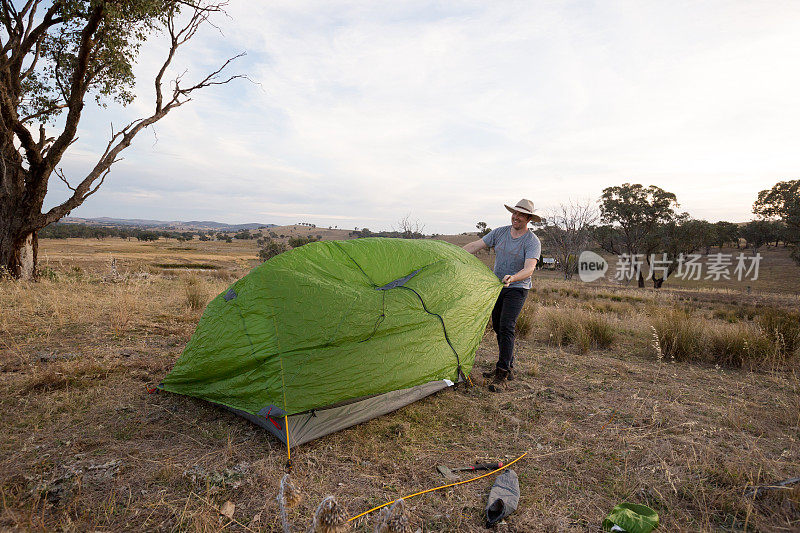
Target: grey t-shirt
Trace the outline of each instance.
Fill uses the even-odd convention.
[[[541,243],[537,236],[530,230],[518,238],[511,238],[511,226],[503,226],[493,230],[482,238],[486,245],[495,249],[496,257],[493,271],[500,281],[506,275],[511,275],[515,274],[524,268],[525,259],[533,258],[538,259],[541,252]],[[509,287],[531,288],[531,277],[511,283]]]

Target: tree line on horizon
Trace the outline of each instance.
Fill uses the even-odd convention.
[[[616,255],[642,255],[649,267],[651,255],[669,261],[665,277],[653,276],[654,287],[658,288],[676,270],[679,256],[701,252],[708,255],[713,247],[721,248],[727,246],[746,247],[754,254],[764,245],[784,246],[791,249],[791,257],[800,264],[800,223],[800,211],[798,197],[798,180],[778,183],[770,189],[761,191],[753,207],[757,218],[747,223],[715,222],[692,218],[688,213],[678,211],[679,206],[676,195],[654,185],[648,187],[629,183],[605,188],[599,200],[599,211],[591,202],[569,202],[549,211],[537,229],[548,255],[554,255],[559,268],[568,280],[578,271],[577,257],[582,250],[594,247]],[[266,235],[261,231],[240,230],[231,236],[230,232],[207,230],[181,232],[146,230],[134,227],[109,227],[70,223],[55,223],[41,229],[39,237],[56,239],[73,237],[102,239],[106,237],[151,241],[174,238],[178,241],[191,241],[197,236],[201,241],[226,241],[256,239],[259,257],[263,261],[289,250],[321,239],[322,235],[290,238],[288,242],[282,242],[287,237],[269,229]],[[376,232],[363,228],[350,231],[349,237],[425,238],[419,220],[409,224],[409,217],[405,217],[397,230]],[[476,227],[481,238],[491,230],[485,222],[477,222]],[[644,273],[639,271],[636,275],[639,286],[644,286]]]
[[[626,183],[605,188],[599,200],[599,210],[590,202],[569,202],[551,210],[538,226],[537,233],[542,237],[543,245],[557,260],[565,278],[569,279],[578,271],[577,257],[580,252],[591,247],[596,247],[614,255],[643,256],[649,267],[651,258],[655,256],[661,261],[666,257],[667,267],[664,277],[653,276],[654,287],[658,288],[677,268],[679,257],[699,252],[709,255],[712,247],[721,248],[726,245],[745,246],[755,255],[762,246],[769,244],[790,248],[792,258],[800,265],[800,180],[780,181],[770,189],[760,191],[753,206],[754,220],[741,224],[723,221],[713,223],[693,218],[687,213],[678,211],[679,205],[676,195],[657,186]],[[483,221],[476,225],[479,235],[485,235],[490,230]],[[636,275],[638,286],[644,287],[644,274],[640,268]]]

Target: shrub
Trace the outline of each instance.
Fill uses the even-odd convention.
[[[295,248],[299,247],[312,242],[316,241],[315,237],[311,236],[306,237],[294,237],[289,239],[288,243],[290,247]]]
[[[74,264],[69,271],[69,275],[73,278],[78,281],[83,279],[85,274],[84,269],[79,266],[75,266]]]
[[[534,327],[534,319],[536,312],[536,303],[525,305],[517,320],[515,330],[518,335],[524,338],[528,338]]]
[[[701,361],[739,368],[752,368],[784,365],[790,360],[797,358],[800,345],[800,327],[796,313],[772,309],[759,316],[756,324],[749,322],[722,323],[695,317],[689,310],[672,309],[653,320],[653,326],[657,334],[660,348],[664,356],[679,361]],[[726,313],[714,315],[718,317],[730,317],[734,315]]]
[[[185,303],[188,308],[192,310],[197,310],[202,309],[206,306],[209,297],[207,289],[204,283],[196,276],[187,278],[184,289]]]
[[[766,336],[775,346],[777,354],[783,359],[795,357],[800,349],[800,313],[781,310],[772,308],[774,309],[768,309],[762,314],[758,316],[758,323]]]
[[[660,348],[664,357],[680,361],[688,361],[698,359],[701,352],[701,345],[702,329],[697,326],[690,312],[683,309],[670,309],[653,320],[652,324],[658,337]]]
[[[266,261],[284,252],[288,249],[285,243],[277,241],[268,241],[259,251],[259,260]]]
[[[611,346],[616,337],[616,332],[613,326],[606,318],[601,315],[591,313],[584,321],[584,327],[590,341],[593,345],[602,348],[606,348]]]
[[[575,345],[583,354],[592,347],[599,348],[606,348],[612,345],[616,337],[616,328],[602,315],[575,309],[553,308],[543,313],[543,322],[545,329],[548,333],[550,341],[558,345],[567,344]]]
[[[37,278],[41,280],[48,280],[53,282],[57,282],[59,278],[58,274],[53,268],[49,267],[43,267],[37,270]]]
[[[767,337],[763,335],[759,329],[752,324],[742,323],[735,324],[708,324],[703,333],[703,349],[712,363],[739,368],[745,367],[754,368],[765,363],[770,357],[774,350],[774,346]]]

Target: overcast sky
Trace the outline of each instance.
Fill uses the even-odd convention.
[[[136,138],[99,191],[71,214],[78,217],[110,217],[289,224],[301,221],[350,228],[391,229],[405,214],[425,225],[425,233],[471,232],[480,219],[494,227],[510,222],[503,204],[529,197],[540,212],[569,200],[596,199],[604,187],[628,182],[657,185],[676,194],[683,210],[706,220],[748,221],[758,191],[800,176],[800,2],[706,1],[498,2],[287,2],[231,0],[227,16],[216,19],[221,31],[204,31],[175,58],[176,71],[194,80],[239,51],[248,53],[229,70],[252,78],[205,91]],[[61,165],[74,180],[83,176],[106,144],[111,122],[117,127],[153,108],[152,75],[164,53],[163,40],[152,39],[139,58],[136,102],[124,109],[87,107],[77,143]],[[47,204],[62,199],[67,189],[54,182]]]

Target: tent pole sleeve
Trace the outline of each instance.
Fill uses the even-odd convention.
[[[455,355],[457,363],[457,374],[472,385],[471,381],[463,372],[460,361],[459,355],[455,348],[450,341],[444,321],[440,314],[429,311],[421,295],[415,289],[402,285],[397,288],[405,289],[414,293],[417,297],[422,305],[424,311],[429,314],[437,317],[442,327],[445,340]]]

